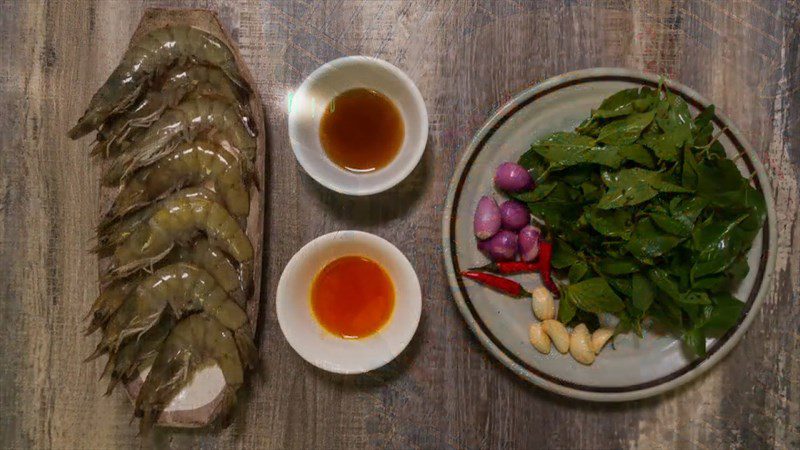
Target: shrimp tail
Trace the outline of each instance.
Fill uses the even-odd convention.
[[[128,95],[121,99],[115,107],[110,105],[103,107],[97,106],[89,108],[79,120],[75,126],[69,130],[68,135],[72,140],[78,139],[96,129],[110,116],[125,110],[131,106],[140,95],[145,86],[141,84],[132,89]],[[104,101],[100,97],[100,91],[92,99],[91,104],[100,103]]]
[[[106,353],[107,353],[108,349],[106,345],[101,341],[96,347],[92,354],[86,357],[83,361],[84,363],[92,361]]]
[[[258,354],[257,350],[252,340],[249,335],[249,331],[246,330],[246,327],[242,327],[234,332],[234,336],[240,355],[243,366],[247,368],[254,368],[258,358],[257,354]]]

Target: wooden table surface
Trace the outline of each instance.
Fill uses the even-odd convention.
[[[0,323],[0,443],[3,448],[121,448],[141,446],[279,448],[748,448],[798,448],[800,441],[800,235],[798,186],[800,171],[800,9],[797,1],[502,0],[454,1],[198,1],[187,4],[143,1],[68,1],[0,0]],[[531,386],[494,361],[467,329],[446,286],[440,244],[441,211],[449,178],[469,139],[492,111],[521,89],[558,73],[595,66],[625,66],[663,73],[696,89],[731,117],[753,145],[771,175],[778,215],[777,278],[762,310],[742,342],[713,370],[685,387],[654,399],[620,404],[594,404],[562,398]],[[88,138],[73,143],[65,135],[119,59],[146,6],[191,6],[215,9],[237,42],[259,85],[267,109],[270,147],[267,220],[269,227],[259,343],[264,370],[250,380],[229,428],[213,431],[160,431],[139,437],[129,403],[120,390],[105,398],[96,382],[104,362],[81,363],[96,341],[82,336],[83,316],[97,293],[96,260],[88,251],[98,217],[98,170],[87,155]],[[410,258],[422,281],[424,300],[422,323],[409,349],[388,367],[367,375],[344,377],[324,373],[303,362],[284,341],[275,316],[274,296],[279,275],[292,254],[315,236],[340,229],[360,229],[388,238]],[[299,168],[288,145],[286,104],[291,93],[314,68],[337,57],[355,54],[378,56],[404,69],[421,89],[430,114],[430,136],[424,159],[408,180],[390,192],[366,198],[343,197],[320,187]]]

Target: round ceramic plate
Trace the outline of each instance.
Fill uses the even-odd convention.
[[[498,164],[505,161],[515,161],[538,139],[552,132],[574,129],[606,97],[622,89],[642,86],[657,87],[659,77],[625,69],[598,68],[567,73],[550,79],[522,92],[494,114],[475,136],[461,159],[450,185],[443,220],[443,243],[445,263],[451,289],[457,304],[468,325],[488,351],[515,373],[536,385],[566,396],[595,401],[621,401],[638,399],[658,394],[687,382],[710,368],[730,351],[749,326],[763,301],[774,270],[776,247],[775,213],[769,181],[759,160],[733,124],[719,112],[714,120],[715,127],[726,130],[719,138],[730,157],[740,156],[737,163],[744,176],[753,176],[753,185],[763,193],[767,201],[768,221],[754,241],[747,258],[751,269],[734,294],[746,303],[737,325],[720,338],[707,340],[707,355],[699,359],[688,354],[675,337],[647,333],[644,339],[631,334],[618,337],[614,349],[607,347],[591,366],[583,366],[568,356],[553,351],[548,355],[539,354],[528,341],[528,328],[534,319],[529,302],[513,300],[473,283],[465,284],[457,274],[464,269],[485,264],[487,259],[477,250],[472,228],[473,213],[479,197],[493,194],[498,201],[501,197],[492,186],[493,173]],[[668,87],[688,101],[694,116],[709,103],[689,87],[668,81]],[[539,283],[538,277],[522,276],[517,278],[530,289]]]

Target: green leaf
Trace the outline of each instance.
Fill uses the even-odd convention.
[[[593,138],[572,132],[555,132],[541,139],[531,147],[538,153],[549,160],[557,160],[561,158],[549,157],[546,154],[566,155],[593,147],[596,142]]]
[[[690,291],[679,294],[678,302],[683,304],[698,305],[706,305],[711,304],[711,300],[707,293],[700,291]]]
[[[681,135],[672,133],[654,133],[644,135],[639,142],[643,145],[651,149],[659,159],[666,161],[674,162],[678,160],[679,151],[685,141],[685,137]]]
[[[615,148],[602,146],[596,146],[593,138],[581,134],[566,132],[557,132],[541,140],[532,148],[549,162],[551,169],[556,170],[580,164],[596,164],[618,168],[622,161]]]
[[[570,266],[580,261],[578,254],[562,239],[556,239],[553,246],[553,252],[551,262],[552,267],[558,269],[562,269]]]
[[[570,322],[575,316],[576,312],[576,306],[572,304],[570,300],[564,297],[559,300],[559,304],[557,316],[559,322],[566,324]]]
[[[613,121],[601,128],[598,137],[598,141],[610,145],[623,145],[632,144],[637,140],[644,129],[651,124],[655,116],[654,110],[649,112],[632,114],[623,119]]]
[[[692,236],[692,246],[695,253],[695,261],[691,271],[692,279],[700,278],[709,275],[719,273],[727,269],[736,259],[743,249],[731,244],[734,230],[747,216],[740,216],[732,220],[726,221],[708,220],[697,227]]]
[[[734,326],[738,322],[745,304],[728,293],[721,293],[713,296],[714,307],[710,315],[702,326],[705,331],[710,332],[724,332]]]
[[[618,155],[625,160],[634,162],[651,169],[656,167],[656,161],[652,153],[645,147],[639,144],[629,144],[631,145],[613,146],[607,146],[611,148],[615,148]]]
[[[720,275],[709,276],[698,279],[692,281],[692,288],[712,292],[719,292],[728,290],[731,283],[730,277],[724,274],[718,274]]]
[[[661,291],[665,293],[670,298],[677,301],[680,299],[680,292],[677,283],[671,278],[667,272],[661,269],[655,268],[650,270],[647,274],[648,279]]]
[[[598,207],[602,209],[610,209],[640,204],[653,198],[660,192],[673,192],[682,193],[691,191],[668,181],[663,173],[639,168],[622,169],[617,173],[604,172],[602,176],[604,183],[608,186],[608,190],[598,203]]]
[[[530,202],[537,202],[542,200],[548,196],[554,189],[557,185],[557,181],[548,181],[537,185],[534,190],[521,193],[513,194],[511,195],[516,199],[527,203]]]
[[[706,201],[699,197],[691,197],[684,199],[678,199],[675,204],[670,206],[671,217],[676,220],[681,224],[680,231],[686,231],[681,236],[690,234],[693,230],[695,221],[700,215],[706,206]]]
[[[681,147],[692,138],[691,129],[693,124],[688,105],[681,97],[670,92],[666,93],[666,102],[669,106],[666,111],[660,110],[655,119],[659,127],[663,130],[665,134],[671,135],[670,141],[675,143],[676,147]]]
[[[749,213],[750,215],[742,225],[746,230],[757,231],[763,225],[766,215],[766,203],[762,193],[750,185],[748,180],[743,177],[733,161],[726,159],[716,159],[697,166],[698,177],[697,194],[713,206],[724,210],[731,215],[736,215],[740,213]]]
[[[740,256],[731,264],[726,272],[728,274],[732,281],[740,281],[745,278],[749,271],[749,265],[745,254],[740,254]]]
[[[622,300],[611,288],[606,281],[602,278],[597,277],[588,279],[575,284],[571,284],[567,286],[565,296],[580,309],[586,311],[594,313],[615,312],[622,311],[625,306]]]
[[[714,129],[713,120],[715,116],[715,109],[714,105],[710,105],[695,117],[693,129],[694,138],[693,145],[696,146],[701,146],[706,145],[712,140]]]
[[[655,288],[644,275],[637,273],[632,275],[632,302],[634,307],[643,312],[648,310],[655,296]]]
[[[632,217],[632,212],[625,209],[603,210],[595,208],[587,208],[585,211],[585,216],[588,222],[596,231],[605,236],[618,237],[625,239],[629,239],[631,232],[631,228],[630,221]]]
[[[639,90],[634,88],[619,91],[604,100],[600,105],[598,109],[592,112],[592,117],[595,118],[605,119],[628,115],[634,112],[634,101],[641,98]]]
[[[529,202],[528,206],[531,213],[545,222],[549,226],[555,228],[569,227],[571,228],[581,215],[581,209],[576,207],[576,201],[580,195],[580,190],[572,187],[562,182],[558,181],[555,186],[548,194],[545,198],[537,202]]]
[[[702,329],[693,329],[684,333],[683,337],[683,341],[692,352],[700,357],[705,356],[706,352],[705,334]]]
[[[689,236],[692,230],[691,227],[687,227],[681,222],[664,213],[654,213],[649,216],[657,226],[662,230],[676,236],[685,237]]]
[[[632,285],[630,277],[608,277],[604,279],[612,288],[615,291],[626,298],[632,296]]]
[[[600,271],[606,274],[614,276],[631,274],[640,270],[641,266],[639,262],[631,258],[604,258],[597,263],[597,266]]]
[[[544,158],[536,152],[534,148],[532,147],[519,158],[518,164],[530,171],[533,178],[538,179],[547,172],[548,164]]]
[[[636,225],[629,241],[625,246],[635,257],[644,262],[648,263],[652,262],[653,258],[659,257],[672,249],[682,242],[682,238],[665,233],[654,226],[652,220],[646,218],[639,221]]]
[[[681,184],[686,188],[691,189],[696,189],[698,184],[699,177],[698,172],[698,165],[694,155],[690,149],[685,148],[683,153],[682,176]]]
[[[576,283],[580,281],[587,273],[589,269],[588,264],[580,260],[571,266],[568,275],[568,279],[570,283]]]

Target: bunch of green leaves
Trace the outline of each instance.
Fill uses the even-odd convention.
[[[515,196],[528,205],[532,213],[546,224],[547,233],[554,241],[553,266],[569,281],[559,306],[558,319],[566,324],[584,322],[592,328],[598,326],[598,314],[611,313],[620,319],[617,332],[633,331],[641,335],[646,319],[681,336],[687,346],[697,354],[704,355],[706,337],[723,333],[738,322],[743,304],[729,293],[749,271],[746,254],[765,219],[765,201],[761,192],[751,186],[714,136],[714,105],[692,117],[684,99],[661,87],[623,90],[604,100],[573,132],[556,132],[534,143],[519,161],[537,180],[536,188]]]

